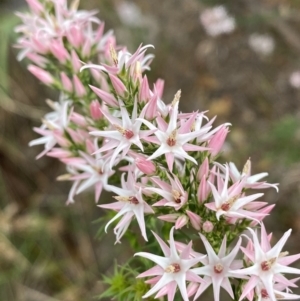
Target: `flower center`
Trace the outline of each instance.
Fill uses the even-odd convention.
[[[181,196],[182,196],[180,192],[176,190],[172,190],[172,193],[174,200],[175,203],[180,204],[181,202]]]
[[[134,132],[130,130],[124,128],[120,126],[115,124],[114,126],[118,132],[119,131],[126,139],[130,139],[134,136]]]
[[[181,269],[179,264],[177,263],[172,263],[172,264],[168,266],[165,270],[166,273],[176,273],[180,272]]]
[[[262,299],[263,298],[267,298],[265,299],[269,298],[268,291],[267,293],[266,289],[262,289],[261,292]]]
[[[224,268],[222,264],[221,263],[217,263],[214,267],[214,272],[218,274],[222,273],[222,272]]]
[[[135,197],[133,196],[129,198],[129,201],[131,204],[138,205],[139,203],[138,199]]]
[[[229,199],[221,205],[220,209],[224,211],[229,211],[232,206],[233,206],[235,202],[239,197],[239,195],[235,195],[237,196],[234,196]]]
[[[125,196],[114,196],[115,199],[122,202],[128,202],[134,205],[138,205],[139,203],[138,199],[134,196],[127,197]]]
[[[176,141],[177,131],[176,129],[174,130],[173,130],[166,142],[167,142],[168,145],[172,147],[176,145]]]
[[[270,270],[271,267],[276,260],[276,258],[272,258],[266,261],[263,261],[261,264],[261,268],[263,271],[267,271]]]

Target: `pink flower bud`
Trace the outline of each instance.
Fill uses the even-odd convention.
[[[205,176],[204,175],[200,182],[197,193],[198,201],[200,203],[204,202],[208,197],[211,190],[210,185],[209,185]]]
[[[145,118],[148,120],[153,120],[157,115],[157,106],[158,96],[155,94],[154,94],[148,103],[145,114]]]
[[[116,76],[111,74],[109,74],[109,76],[111,80],[113,86],[117,94],[121,96],[124,96],[124,92],[128,91],[127,90],[125,86],[121,80]]]
[[[139,100],[140,102],[145,101],[143,102],[148,102],[150,98],[150,93],[148,81],[147,76],[145,75],[142,81],[139,93]]]
[[[156,170],[156,167],[154,163],[141,157],[142,158],[137,158],[135,162],[138,169],[144,173],[144,174],[149,175],[155,174]]]
[[[155,84],[155,89],[157,94],[159,98],[162,98],[163,93],[164,89],[164,80],[160,79],[158,79]]]
[[[73,25],[66,33],[67,38],[71,45],[75,47],[73,48],[79,48],[82,44],[84,40],[84,36],[83,36],[81,28],[77,25]]]
[[[96,100],[93,100],[90,105],[90,112],[91,116],[94,120],[98,120],[102,118],[103,114],[102,115],[100,103]]]
[[[44,68],[48,62],[48,60],[44,57],[37,54],[33,52],[29,52],[31,53],[27,53],[26,56],[29,59],[34,63],[39,66],[39,67]]]
[[[49,51],[49,47],[48,46],[50,45],[46,44],[46,45],[41,42],[38,37],[34,36],[33,38],[32,36],[32,45],[36,52],[40,53],[41,54],[45,54]]]
[[[89,57],[91,53],[91,43],[89,39],[87,39],[84,44],[82,50],[82,56],[85,57]]]
[[[63,87],[64,90],[70,93],[72,93],[73,89],[73,85],[72,82],[67,75],[63,72],[61,72],[61,80]]]
[[[82,83],[78,77],[76,76],[78,75],[74,75],[73,77],[73,81],[76,94],[78,97],[82,97],[82,96],[86,95],[86,91]]]
[[[66,61],[70,56],[68,52],[65,48],[62,42],[63,41],[59,41],[53,40],[50,44],[50,49],[51,53],[55,56],[60,63],[64,64]]]
[[[81,115],[75,112],[72,112],[71,117],[70,115],[70,120],[74,122],[76,124],[82,127],[84,127],[88,124],[87,123],[84,116]]]
[[[213,157],[217,155],[220,151],[223,146],[224,143],[227,135],[229,131],[227,127],[226,126],[222,126],[219,130],[212,138],[209,142],[208,144],[208,148],[212,149],[210,150],[211,154]]]
[[[203,176],[207,177],[209,172],[209,165],[208,158],[207,156],[199,168],[197,175],[197,179],[200,180],[204,177]]]
[[[27,0],[25,1],[29,4],[28,5],[32,11],[33,12],[37,15],[41,15],[40,14],[44,9],[44,8],[41,3],[37,0]]]
[[[29,71],[35,76],[43,83],[46,85],[50,85],[54,83],[54,80],[50,73],[38,67],[33,65],[29,65],[28,68]]]
[[[198,231],[201,229],[201,220],[200,216],[188,210],[187,209],[186,213],[188,216],[190,220],[192,227]]]
[[[204,232],[208,233],[212,232],[214,227],[212,223],[209,221],[205,221],[202,226],[202,228]]]
[[[95,43],[100,41],[103,35],[104,30],[104,26],[105,26],[104,22],[101,22],[99,26],[96,31],[95,42]]]
[[[119,105],[117,101],[113,95],[98,88],[93,86],[89,85],[90,87],[96,95],[97,95],[107,104],[112,107],[119,107]]]
[[[74,72],[77,73],[79,72],[81,67],[81,63],[77,54],[73,49],[71,52],[71,61]]]
[[[187,216],[185,215],[180,215],[176,221],[175,224],[175,229],[180,229],[185,226],[188,222],[189,220]]]
[[[169,222],[174,223],[175,223],[177,219],[180,215],[181,214],[179,214],[173,213],[175,214],[170,214],[159,216],[158,215],[158,219]]]

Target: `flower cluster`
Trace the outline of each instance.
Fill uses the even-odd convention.
[[[233,299],[268,300],[300,298],[291,292],[297,279],[287,279],[285,274],[299,274],[300,270],[287,266],[298,259],[300,255],[289,256],[282,249],[291,232],[287,231],[279,242],[271,249],[270,241],[262,222],[275,206],[260,199],[265,194],[255,191],[270,188],[278,189],[277,184],[270,184],[263,180],[267,173],[251,175],[251,160],[247,160],[241,173],[233,162],[223,164],[217,162],[230,127],[229,123],[213,126],[215,118],[210,120],[203,111],[184,113],[179,110],[181,91],[176,92],[174,98],[166,104],[162,99],[164,83],[160,78],[151,86],[145,73],[154,56],[146,53],[152,45],[141,46],[132,54],[124,47],[118,46],[112,32],[104,33],[104,24],[95,16],[96,12],[78,11],[78,1],[74,1],[69,8],[64,0],[27,0],[31,12],[27,14],[19,14],[24,24],[16,27],[21,36],[16,43],[21,50],[19,58],[28,58],[31,62],[28,69],[43,83],[59,91],[60,95],[58,102],[47,101],[53,111],[44,116],[41,126],[34,129],[41,137],[31,141],[30,145],[45,145],[38,158],[45,155],[57,158],[66,166],[67,173],[57,178],[73,182],[66,204],[73,203],[76,195],[90,188],[94,189],[95,201],[99,202],[102,190],[110,191],[116,201],[98,206],[116,213],[106,224],[105,231],[113,223],[117,243],[133,228],[131,224],[137,221],[142,238],[153,246],[155,242],[149,230],[161,229],[162,222],[165,226],[162,234],[166,235],[170,231],[169,247],[154,231],[154,236],[165,256],[144,252],[135,235],[136,256],[152,260],[156,265],[137,277],[154,277],[146,281],[148,290],[143,293],[145,299],[155,294],[155,299],[165,296],[172,301],[178,288],[183,300],[187,301],[193,295],[195,300],[212,284],[214,299],[218,301],[221,287],[225,289]],[[201,19],[204,25],[217,17],[218,25],[206,28],[210,35],[217,35],[219,31],[228,32],[234,29],[234,21],[227,16],[223,8],[219,7],[215,12],[216,16],[203,15]],[[207,254],[196,253],[192,248],[192,242],[186,245],[182,241],[186,235],[192,240],[202,240]],[[237,259],[240,249],[244,254],[244,260]],[[181,241],[174,241],[174,232]],[[142,264],[145,268],[149,265],[141,259]],[[261,233],[260,241],[258,237],[259,228]],[[155,247],[154,252],[161,252]]]

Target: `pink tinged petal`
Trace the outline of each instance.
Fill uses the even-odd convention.
[[[156,233],[152,231],[152,232],[160,246],[163,252],[165,257],[169,257],[170,255],[170,249],[167,245]]]
[[[200,284],[200,285],[197,291],[196,295],[195,295],[193,300],[195,301],[210,285],[212,282],[212,281],[211,277],[209,277],[205,276],[204,279],[205,282]]]
[[[240,237],[236,245],[235,246],[228,255],[223,258],[229,266],[232,263],[236,256],[239,251],[241,243],[241,239]],[[222,254],[224,251],[224,256],[225,254],[225,250],[221,250],[223,251]],[[224,243],[226,249],[226,243],[225,244]],[[223,247],[223,242],[222,245]],[[224,241],[226,242],[226,240]]]
[[[140,256],[148,259],[154,262],[158,265],[164,269],[169,265],[169,258],[162,257],[160,256],[145,252],[137,252],[139,253],[135,253],[134,256]]]
[[[234,299],[234,295],[233,292],[229,279],[226,277],[224,277],[222,282],[221,285],[228,293],[232,299]]]
[[[175,281],[171,281],[171,282],[161,289],[158,292],[154,297],[155,299],[160,298],[163,296],[168,295],[168,301],[170,297],[171,298],[173,298],[169,300],[173,300],[176,292],[177,285]]]
[[[50,73],[38,67],[33,65],[30,65],[27,67],[29,71],[43,83],[46,85],[50,85],[54,83],[54,80]]]
[[[226,251],[226,244],[227,240],[226,235],[225,235],[222,241],[222,243],[219,250],[218,257],[221,258],[225,257]],[[239,243],[240,245],[240,240]]]
[[[213,249],[208,241],[205,236],[200,233],[199,234],[201,239],[204,245],[207,252],[208,258],[209,258],[209,262],[218,262],[219,260],[219,258],[215,253]]]
[[[61,80],[63,87],[64,90],[70,93],[72,93],[73,89],[73,85],[71,81],[67,75],[63,72],[61,72],[60,77],[61,75]]]
[[[160,280],[141,298],[147,298],[158,291],[162,288],[174,280],[170,277],[170,275],[166,273],[164,273]]]
[[[243,300],[255,287],[258,283],[259,282],[259,278],[256,276],[251,276],[250,280],[247,283],[244,287],[242,292],[242,296],[241,294],[239,301]]]
[[[296,274],[300,274],[300,269],[295,268],[281,265],[279,264],[277,264],[274,268],[274,272],[277,273],[285,273]]]
[[[133,215],[133,213],[131,212],[129,212],[124,215],[114,229],[114,233],[116,236],[116,240],[115,244],[118,243],[120,243],[120,240],[127,230],[131,222]]]
[[[171,173],[173,169],[174,159],[174,154],[172,153],[166,153],[165,155],[168,167],[170,171]]]
[[[278,282],[282,287],[283,285],[283,288],[290,287],[298,287],[295,283],[287,279],[287,278],[280,274],[275,274],[273,280],[274,282]]]
[[[78,97],[82,97],[86,95],[86,91],[82,83],[78,77],[79,76],[75,75],[73,77],[73,81],[75,92]]]
[[[161,276],[157,276],[157,277],[152,278],[145,281],[146,284],[154,285],[155,284],[161,279]]]
[[[255,261],[254,254],[254,253],[246,248],[242,247],[241,248],[241,249],[246,256],[247,257],[253,262]]]
[[[292,229],[288,229],[290,230],[286,231],[282,237],[276,244],[268,253],[268,257],[269,256],[271,257],[269,258],[278,257],[282,250],[282,249],[290,235],[292,231]]]
[[[72,67],[74,72],[77,73],[79,72],[81,67],[81,63],[79,58],[76,52],[74,51],[76,50],[72,50],[71,53],[71,59]]]
[[[191,130],[193,126],[195,119],[198,113],[196,112],[194,113],[192,113],[190,118],[181,125],[178,131],[179,134],[183,134],[186,133],[191,132]]]
[[[181,293],[181,295],[184,301],[189,301],[188,294],[187,296],[186,280],[186,274],[180,275],[181,276],[176,279],[176,281],[178,286]]]
[[[96,95],[98,95],[102,100],[103,101],[108,105],[115,108],[119,107],[119,105],[117,101],[114,97],[114,96],[109,93],[102,90],[96,87],[89,85],[90,87]]]
[[[77,181],[75,182],[74,182],[69,193],[67,203],[65,204],[69,205],[70,203],[74,203],[74,196],[76,192],[79,182]]]
[[[265,253],[269,251],[270,249],[271,251],[271,247],[268,237],[264,224],[262,222],[261,227],[261,247],[262,249]]]
[[[137,278],[149,277],[150,276],[163,275],[165,271],[164,270],[162,267],[158,266],[155,266],[142,273],[137,276]]]
[[[110,79],[115,90],[118,95],[123,96],[124,96],[124,93],[127,92],[126,86],[123,83],[118,77],[112,74],[109,74]]]
[[[186,274],[186,280],[189,281],[199,283],[205,283],[205,281],[200,277],[193,272],[191,271],[187,271]],[[198,260],[197,263],[199,262]]]
[[[123,203],[123,206],[121,210],[106,224],[105,229],[106,234],[107,232],[107,230],[110,224],[114,222],[115,220],[119,218],[123,215],[131,211],[131,210],[128,205],[127,207],[125,203],[125,206]]]
[[[173,301],[174,299],[174,298],[176,291],[177,285],[175,281],[172,281],[172,282],[168,284],[168,301]]]
[[[102,182],[99,182],[95,184],[95,202],[98,203],[102,190],[103,187]]]
[[[143,237],[146,241],[148,241],[145,227],[144,212],[143,204],[139,204],[141,205],[136,205],[137,208],[134,211],[134,213],[135,215],[139,226]]]
[[[97,205],[98,207],[106,209],[110,209],[116,211],[120,211],[124,206],[124,204],[120,202],[114,202],[114,203],[99,205]]]
[[[283,257],[279,257],[277,260],[277,264],[278,263],[285,266],[285,265],[289,265],[300,258],[300,254],[295,254],[297,255],[292,255]]]

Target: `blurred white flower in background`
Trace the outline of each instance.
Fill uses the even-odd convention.
[[[254,33],[250,35],[248,42],[252,50],[261,55],[265,56],[269,55],[274,51],[275,47],[275,43],[274,39],[270,36],[266,34],[260,34]]]
[[[297,71],[293,72],[290,76],[289,81],[291,86],[298,89],[300,88],[300,71]]]
[[[233,17],[229,16],[225,7],[223,6],[217,6],[212,8],[206,9],[201,13],[200,14],[200,21],[208,35],[212,36],[216,36],[227,33],[231,33],[235,28],[235,20]]]
[[[120,3],[116,7],[118,15],[122,23],[129,26],[141,26],[143,23],[143,15],[139,7],[135,4],[132,2],[124,1]]]

